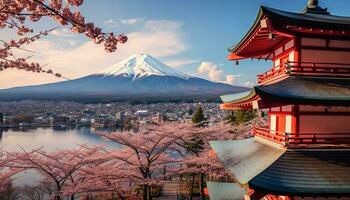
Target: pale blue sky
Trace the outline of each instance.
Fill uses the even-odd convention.
[[[241,85],[247,82],[255,82],[257,74],[261,73],[269,68],[270,62],[246,60],[241,62],[239,66],[235,66],[232,62],[225,60],[228,53],[227,48],[237,43],[251,26],[255,19],[261,5],[294,12],[299,12],[305,7],[307,0],[207,0],[126,0],[85,0],[84,4],[79,10],[86,16],[86,20],[94,22],[106,31],[112,31],[119,33],[131,34],[129,42],[121,46],[116,53],[103,55],[92,51],[100,47],[87,45],[87,38],[66,33],[64,28],[44,39],[34,49],[38,52],[36,57],[45,61],[57,71],[65,73],[69,77],[74,78],[99,71],[126,57],[130,54],[139,53],[148,53],[181,71],[194,75],[209,78],[205,71],[198,74],[198,68],[202,62],[207,62],[206,65],[211,66],[214,74],[213,78],[217,81],[226,81],[226,75],[236,76],[234,84]],[[350,15],[350,9],[349,0],[319,0],[321,5],[328,8],[333,15]],[[20,73],[16,75],[1,71],[0,78],[5,78],[3,73],[8,73],[8,77],[14,78],[23,81],[16,85],[26,85],[26,74]],[[58,80],[41,75],[31,75],[33,83],[50,82]],[[49,20],[44,20],[35,25],[39,29],[56,25]],[[0,86],[0,88],[9,87],[16,84],[7,83]],[[86,51],[86,55],[79,55]],[[64,62],[59,58],[61,54]]]

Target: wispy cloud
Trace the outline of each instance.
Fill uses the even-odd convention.
[[[143,21],[145,19],[141,18],[129,18],[125,19],[121,19],[121,23],[127,25],[135,25]]]
[[[151,21],[146,21],[143,26],[136,31],[128,34],[129,39],[127,43],[120,45],[118,50],[114,53],[106,53],[101,45],[97,45],[91,42],[80,43],[72,42],[63,48],[59,41],[55,40],[38,40],[25,48],[29,49],[38,53],[31,59],[43,64],[49,63],[49,68],[61,73],[70,78],[75,78],[98,72],[106,68],[135,53],[147,53],[161,59],[175,56],[189,49],[188,43],[182,38],[183,31],[181,22],[164,20],[153,20]],[[32,74],[29,72],[23,72],[15,70],[7,70],[0,72],[0,88],[4,88],[23,85],[34,84],[40,84],[59,80],[52,76],[41,74]],[[179,66],[190,61],[173,60],[167,63],[172,63]]]
[[[52,31],[48,34],[55,36],[62,37],[73,37],[76,35],[74,34],[67,29],[56,29]]]
[[[144,20],[143,18],[126,18],[124,19],[109,19],[104,21],[104,24],[108,26],[109,27],[118,27],[122,25],[127,26],[139,25],[140,24],[145,21]]]

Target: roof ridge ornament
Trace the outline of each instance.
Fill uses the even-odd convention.
[[[308,13],[317,14],[323,14],[327,15],[331,14],[327,11],[327,8],[323,8],[319,6],[319,1],[317,0],[308,0],[307,6],[306,6],[302,12],[304,14],[310,14]]]

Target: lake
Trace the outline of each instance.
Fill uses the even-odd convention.
[[[122,146],[115,143],[107,140],[95,134],[96,132],[93,128],[87,127],[83,127],[79,128],[63,130],[54,130],[51,128],[41,128],[16,130],[14,129],[0,130],[0,146],[6,151],[14,152],[15,151],[21,151],[21,147],[27,150],[43,147],[44,150],[49,151],[53,151],[57,149],[69,149],[78,148],[78,144],[103,145],[107,148],[111,149],[114,148],[118,149]],[[15,185],[23,185],[27,184],[30,185],[40,180],[40,176],[32,172],[18,174],[15,180]]]
[[[2,132],[0,128],[0,146],[3,146],[3,149],[7,151],[17,151],[21,150],[20,147],[22,147],[27,150],[34,149],[43,146],[44,149],[48,151],[53,151],[57,149],[67,149],[78,148],[78,144],[104,145],[108,148],[120,148],[120,145],[110,141],[108,141],[95,134],[96,132],[93,128],[87,127],[82,127],[80,128],[71,129],[63,130],[54,130],[51,128],[42,128],[15,130],[14,129],[2,130]]]

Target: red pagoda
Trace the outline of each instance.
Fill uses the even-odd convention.
[[[248,58],[255,59],[271,60],[273,64],[272,68],[263,74],[258,75],[258,86],[253,87],[249,92],[222,96],[221,110],[257,109],[268,112],[268,127],[255,127],[251,130],[255,137],[247,139],[232,141],[214,141],[210,144],[220,160],[231,174],[234,180],[247,188],[245,199],[323,199],[327,198],[342,199],[350,199],[350,17],[344,17],[332,15],[326,9],[319,6],[317,0],[309,0],[306,8],[300,13],[288,12],[262,6],[256,20],[246,35],[235,47],[229,48],[229,60],[236,61]]]

